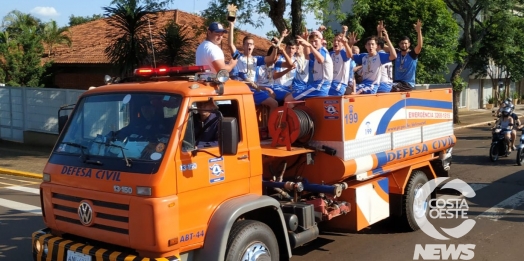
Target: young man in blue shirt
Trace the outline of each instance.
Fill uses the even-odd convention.
[[[405,36],[400,40],[399,45],[399,49],[396,49],[397,57],[394,63],[394,80],[391,92],[402,92],[411,91],[415,85],[415,81],[416,71],[418,60],[418,56],[422,50],[423,40],[422,34],[421,30],[422,24],[419,19],[414,26],[417,33],[417,45],[414,49],[410,50],[410,41],[409,37]]]

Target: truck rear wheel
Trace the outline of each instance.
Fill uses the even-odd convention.
[[[420,229],[420,228],[416,221],[416,216],[426,215],[428,211],[429,207],[429,199],[425,196],[429,194],[422,191],[422,187],[428,180],[426,175],[423,171],[417,170],[413,171],[409,180],[403,196],[403,215],[401,219],[407,229],[414,231]]]
[[[236,222],[233,226],[228,239],[226,257],[226,261],[279,261],[279,251],[278,242],[272,230],[265,224],[261,222],[253,220],[244,220]]]

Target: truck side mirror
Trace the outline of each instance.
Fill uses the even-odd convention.
[[[61,132],[64,128],[67,122],[69,116],[67,115],[62,115],[64,116],[60,116],[58,120],[58,133],[62,133]]]
[[[224,117],[221,122],[220,127],[219,145],[220,155],[236,155],[238,147],[239,139],[238,122],[236,118],[232,117]]]
[[[64,105],[59,108],[58,113],[58,134],[60,134],[63,129],[68,121],[69,115],[67,114],[62,113],[73,109],[75,105],[76,104],[71,104],[67,105]],[[63,114],[65,115],[62,115]]]

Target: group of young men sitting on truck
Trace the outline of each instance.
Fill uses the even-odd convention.
[[[348,33],[347,27],[343,25],[343,32],[335,36],[332,49],[328,51],[322,32],[326,29],[323,25],[317,30],[310,33],[306,31],[303,35],[287,41],[284,48],[281,43],[288,35],[287,30],[282,31],[280,39],[274,38],[266,56],[252,56],[255,45],[254,37],[249,36],[244,37],[242,52],[237,49],[233,41],[234,21],[230,23],[228,39],[232,59],[226,64],[223,51],[219,46],[227,30],[219,23],[213,21],[208,28],[206,40],[199,45],[196,52],[196,65],[208,65],[214,73],[224,69],[228,70],[232,79],[241,80],[247,82],[254,94],[254,100],[257,105],[267,105],[272,111],[285,101],[302,100],[309,97],[328,96],[338,96],[348,94],[372,94],[399,91],[403,92],[410,91],[414,88],[418,55],[422,48],[422,39],[421,24],[420,19],[414,26],[417,33],[417,45],[414,49],[410,49],[410,39],[406,36],[401,38],[398,49],[394,49],[382,20],[377,27],[378,36],[369,37],[365,39],[365,47],[368,53],[358,53],[358,47],[352,46],[358,41],[355,33]]]

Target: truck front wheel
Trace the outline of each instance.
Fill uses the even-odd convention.
[[[411,176],[407,184],[403,198],[403,215],[402,219],[407,229],[414,231],[420,229],[419,225],[416,222],[416,217],[414,216],[420,217],[426,214],[429,208],[429,199],[425,197],[428,194],[424,192],[422,188],[425,183],[429,181],[424,171],[417,170],[412,172]]]
[[[226,256],[225,260],[230,261],[279,261],[279,249],[277,240],[272,230],[265,224],[261,222],[253,220],[245,220],[236,222],[233,226],[228,239]]]

